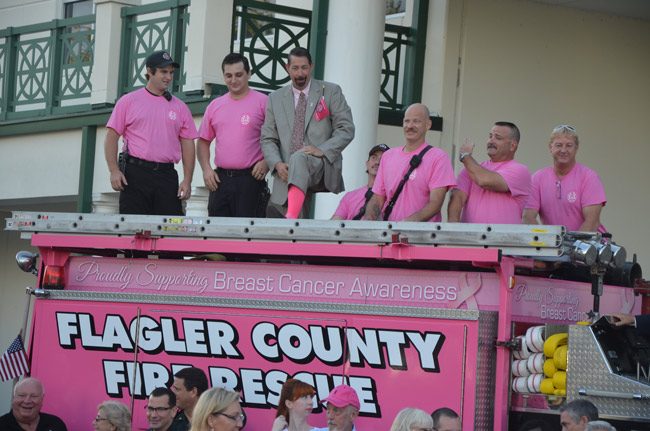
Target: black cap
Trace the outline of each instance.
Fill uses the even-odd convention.
[[[175,68],[180,68],[180,65],[173,60],[170,55],[167,51],[161,50],[162,51],[157,51],[149,55],[146,60],[146,67],[151,68],[165,67],[171,65]]]
[[[374,154],[379,151],[383,152],[382,153],[390,149],[389,148],[386,144],[379,144],[372,147],[372,148],[369,152],[369,158]]]

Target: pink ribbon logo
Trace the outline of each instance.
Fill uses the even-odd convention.
[[[475,295],[480,289],[482,285],[481,273],[465,273],[459,277],[459,292],[456,300],[450,303],[450,308],[455,309],[459,308],[464,302],[469,310],[478,310],[478,304],[476,300]]]

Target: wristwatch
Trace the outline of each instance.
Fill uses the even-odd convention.
[[[469,152],[460,152],[459,155],[459,161],[462,162],[466,157],[471,155],[471,153]]]

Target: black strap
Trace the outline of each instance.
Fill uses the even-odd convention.
[[[167,100],[168,102],[172,100],[172,96],[170,92],[166,90],[164,91],[162,95],[158,95],[152,92],[147,88],[145,87],[146,90],[152,95],[157,97],[161,97],[161,96]]]
[[[383,215],[383,220],[387,220],[392,212],[394,206],[411,174],[421,163],[423,157],[428,150],[432,148],[430,145],[426,145],[420,153],[412,157],[409,164],[409,168],[404,176],[400,182],[394,194],[387,205]]]
[[[366,208],[369,202],[373,195],[372,189],[370,186],[366,192],[364,196],[365,197],[365,201],[364,203],[357,214],[351,219],[354,220],[360,220],[365,214]]]

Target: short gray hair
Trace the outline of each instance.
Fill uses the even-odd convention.
[[[612,425],[605,421],[597,420],[599,421],[594,421],[588,422],[587,426],[586,427],[586,431],[616,431],[616,428],[612,426]]]
[[[578,422],[580,418],[584,416],[590,421],[597,421],[599,412],[597,408],[594,404],[587,400],[581,399],[576,400],[572,401],[560,408],[560,413],[565,412],[572,418],[574,422]]]
[[[98,407],[98,411],[102,411],[105,415],[110,424],[116,427],[116,431],[131,431],[131,415],[127,406],[119,402],[113,401],[103,401]]]
[[[13,391],[13,396],[15,397],[18,389],[23,386],[30,383],[34,383],[35,384],[40,388],[41,396],[44,396],[45,392],[44,387],[42,383],[39,379],[32,377],[27,377],[22,379],[14,386]]]
[[[520,142],[521,138],[521,134],[520,130],[514,123],[506,121],[498,121],[493,124],[496,126],[507,127],[510,131],[510,138],[518,143]]]

